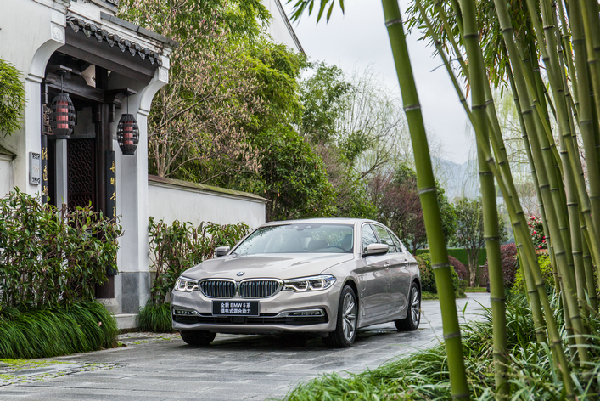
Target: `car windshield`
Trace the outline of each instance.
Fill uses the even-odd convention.
[[[283,225],[271,226],[259,228],[246,238],[232,253],[238,255],[248,255],[270,253],[351,253],[353,249],[353,225],[337,224],[292,223]]]

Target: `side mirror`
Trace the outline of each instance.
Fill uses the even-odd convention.
[[[226,256],[227,254],[230,250],[230,246],[220,246],[215,248],[215,256],[218,257]]]
[[[375,244],[369,244],[366,248],[363,253],[363,256],[381,255],[387,253],[389,250],[389,246],[385,244],[377,243],[373,243]]]

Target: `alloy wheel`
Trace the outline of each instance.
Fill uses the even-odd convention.
[[[411,307],[411,312],[413,324],[418,325],[420,318],[420,306],[419,291],[417,288],[413,288],[412,294]]]
[[[357,310],[357,306],[356,301],[354,297],[351,293],[347,293],[344,298],[343,305],[343,316],[344,336],[347,341],[352,341],[354,337],[356,329]]]

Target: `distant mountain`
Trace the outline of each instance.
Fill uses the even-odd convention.
[[[477,166],[477,162],[472,160],[467,161],[461,164],[450,161],[437,158],[434,157],[432,161],[434,166],[434,172],[438,180],[446,191],[447,198],[452,202],[457,198],[467,197],[468,198],[475,198],[480,196],[479,184]]]

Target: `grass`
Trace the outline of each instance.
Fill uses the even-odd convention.
[[[0,359],[29,359],[44,358],[82,352],[87,352],[115,346],[118,331],[114,317],[100,304],[93,301],[75,303],[69,306],[51,307],[21,312],[13,308],[0,309]]]
[[[463,290],[468,293],[471,292],[487,292],[487,291],[486,287],[467,287]]]
[[[427,300],[435,300],[439,299],[438,294],[436,293],[426,291],[422,291],[421,296],[422,300],[426,301]],[[460,294],[461,293],[457,294],[455,292],[456,298],[465,298],[466,296],[464,293]]]
[[[285,397],[285,401],[363,400],[451,400],[449,380],[444,346],[440,344],[432,348],[418,351],[411,355],[393,360],[375,369],[342,377],[337,374],[326,374],[296,387]],[[509,357],[508,378],[511,388],[512,400],[563,400],[562,382],[556,379],[551,369],[551,355],[547,347],[536,344],[532,319],[524,296],[518,295],[509,299],[507,311]],[[472,322],[462,327],[465,365],[471,391],[471,399],[494,400],[494,376],[492,360],[492,338],[491,309],[484,309],[484,320]],[[594,358],[585,377],[578,373],[573,374],[579,400],[597,399],[596,388],[600,370],[600,353],[597,346],[589,346]],[[600,327],[600,321],[591,322],[595,332]],[[562,325],[562,316],[557,313],[557,319]],[[597,343],[599,339],[590,338],[592,343]],[[552,299],[556,306],[556,296]]]
[[[149,301],[144,308],[140,312],[137,317],[139,330],[143,331],[160,332],[173,332],[170,307],[170,303],[158,304],[153,304]]]

